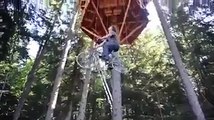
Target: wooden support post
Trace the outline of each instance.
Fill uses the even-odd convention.
[[[143,27],[145,23],[142,23],[141,25],[137,27],[124,38],[122,39],[120,43],[122,43],[135,33],[136,31]]]
[[[97,14],[103,28],[107,35],[108,32],[106,28],[100,15],[93,1],[94,0],[91,1],[94,9],[95,9],[96,13]]]
[[[125,14],[123,20],[122,26],[121,26],[119,34],[119,38],[121,38],[121,36],[124,26],[128,13],[129,7],[130,9],[131,0],[129,0],[128,3]]]
[[[112,69],[112,91],[113,103],[113,107],[112,120],[122,120],[122,100],[121,95],[122,97],[121,93],[122,95],[121,90],[121,73],[118,71],[114,69]],[[118,62],[120,62],[119,59],[118,55],[115,57],[118,58],[116,62],[120,63]],[[120,66],[114,66],[117,67],[122,67]]]
[[[82,26],[81,28],[92,35],[98,38],[99,38],[99,36],[93,32]]]

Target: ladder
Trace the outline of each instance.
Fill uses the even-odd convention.
[[[102,83],[103,87],[107,98],[107,100],[110,106],[110,110],[112,111],[112,106],[113,98],[108,84],[106,80],[107,80],[107,78],[106,74],[107,76],[106,69],[103,69],[103,67],[101,67],[101,61],[99,61],[98,64],[97,68],[98,72],[99,75],[100,73],[101,78],[100,76]]]
[[[101,61],[99,61],[98,64],[97,69],[101,77],[102,84],[107,98],[108,102],[110,106],[111,111],[112,111],[113,103],[113,99],[112,94],[110,90],[110,88],[106,80],[107,80],[107,68],[106,68],[101,67]],[[117,53],[118,52],[112,52],[112,54],[116,59],[112,61],[111,61],[114,66],[114,70],[115,68],[116,70],[121,72],[124,71],[125,71],[125,69],[121,62],[121,61],[118,56]],[[106,67],[106,65],[104,66]]]

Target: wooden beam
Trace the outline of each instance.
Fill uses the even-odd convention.
[[[84,20],[91,23],[93,22],[93,20],[85,17]]]
[[[119,34],[119,37],[120,39],[123,29],[127,16],[129,8],[130,8],[131,0],[129,0],[128,3],[125,14],[123,20],[122,26],[121,26]]]
[[[133,30],[131,31],[133,32],[131,32],[124,38],[119,42],[122,43],[135,33],[135,32],[145,25],[144,21],[140,26],[138,26]]]
[[[93,0],[91,2],[93,6],[94,10],[95,8],[96,14],[97,14],[103,28],[107,35],[108,32],[106,28],[100,15],[93,1]]]
[[[99,36],[93,32],[82,26],[81,28],[90,34],[98,38],[101,37]]]
[[[87,9],[86,10],[86,11],[94,14],[95,12],[93,10]]]
[[[82,21],[86,13],[86,8],[87,8],[89,4],[89,0],[86,0],[86,4],[84,9],[80,10],[82,11],[82,16],[80,21]],[[81,2],[81,1],[80,0],[80,2]],[[80,4],[80,3],[79,2],[79,4]],[[79,9],[80,9],[80,8],[79,7]]]
[[[137,20],[139,21],[129,21],[125,23],[127,24],[131,24],[142,23],[142,20]],[[122,22],[120,22],[116,24],[118,24],[119,25],[124,23]]]
[[[99,34],[96,30],[97,29],[91,28],[96,35],[100,35]]]

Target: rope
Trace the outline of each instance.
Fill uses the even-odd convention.
[[[107,98],[108,102],[110,104],[110,108],[112,111],[112,105],[113,99],[108,85],[106,81],[106,78],[104,74],[103,75],[103,71],[100,71],[102,81],[105,93],[106,93]]]
[[[98,67],[99,73],[101,76],[101,78],[104,89],[109,105],[110,103],[110,108],[112,111],[112,106],[113,98],[108,85],[106,79],[106,77],[104,73],[104,70],[101,69],[100,64],[99,62]],[[98,56],[97,57],[96,55],[97,59],[99,59]]]
[[[103,67],[102,69],[101,64],[99,60],[100,59],[99,56],[99,52],[97,51],[92,51],[92,55],[89,55],[94,58],[94,61],[92,62],[97,62],[98,64],[95,65],[95,69],[97,69],[99,74],[100,74],[103,87],[107,98],[107,100],[110,105],[110,110],[112,111],[113,106],[112,108],[112,106],[113,98],[110,90],[106,80],[106,74],[104,69],[103,71]],[[79,65],[80,66],[82,67],[82,65],[80,65],[78,59],[77,62]],[[89,64],[91,64],[90,62]],[[91,63],[93,64],[95,63]],[[93,53],[94,52],[96,53]]]

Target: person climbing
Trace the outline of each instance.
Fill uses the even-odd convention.
[[[110,55],[112,52],[116,52],[118,51],[120,47],[119,40],[117,34],[117,30],[115,26],[110,26],[108,29],[108,34],[102,37],[98,38],[98,41],[96,47],[97,48],[102,46],[103,47],[103,51],[101,56],[101,60],[102,59],[108,63],[110,59]]]

